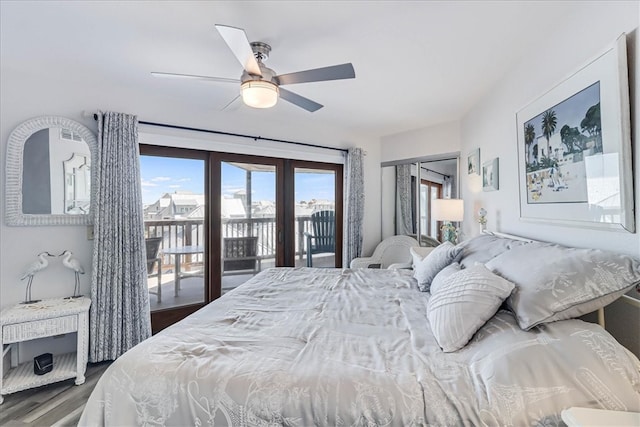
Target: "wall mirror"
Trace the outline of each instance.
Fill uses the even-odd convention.
[[[87,225],[92,223],[91,210],[91,197],[94,180],[91,172],[97,150],[97,141],[93,133],[85,126],[70,119],[54,116],[43,116],[23,122],[10,135],[7,148],[6,167],[6,224],[13,226],[50,225]]]
[[[422,236],[420,240],[421,245],[430,245],[429,238],[442,240],[438,223],[430,218],[431,201],[440,198],[457,198],[459,193],[459,152],[449,154],[409,159],[382,163],[382,238],[394,235],[409,235],[413,237]]]

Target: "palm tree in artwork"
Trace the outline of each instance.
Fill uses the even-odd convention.
[[[546,139],[547,143],[547,149],[546,154],[548,159],[551,159],[550,152],[550,138],[555,131],[557,124],[557,120],[555,110],[549,109],[543,114],[542,123],[542,132]]]
[[[526,160],[527,164],[529,164],[533,163],[532,158],[531,160],[530,147],[534,140],[536,135],[534,126],[530,123],[528,123],[525,127],[525,144],[527,156],[526,154]]]

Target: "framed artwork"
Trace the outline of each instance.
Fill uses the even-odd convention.
[[[471,175],[471,174],[480,175],[480,149],[478,148],[469,153],[467,161],[468,167],[468,174]]]
[[[491,160],[483,163],[482,170],[482,175],[483,191],[494,191],[499,190],[499,159],[495,158]]]
[[[522,220],[540,221],[573,226],[624,230],[635,233],[631,161],[629,94],[626,53],[626,40],[624,34],[619,37],[614,45],[583,68],[519,111],[517,115],[520,216]]]

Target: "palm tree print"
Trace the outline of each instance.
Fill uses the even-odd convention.
[[[557,124],[557,120],[555,110],[549,109],[543,114],[542,123],[542,132],[546,139],[547,143],[547,149],[546,154],[547,158],[550,158],[550,137],[554,134]]]
[[[531,145],[535,139],[536,133],[535,135],[535,130],[534,126],[530,123],[528,123],[525,127],[525,144],[527,156],[527,164],[529,164],[533,163],[533,159],[531,159],[530,149]]]

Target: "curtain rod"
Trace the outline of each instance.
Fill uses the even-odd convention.
[[[205,129],[168,124],[143,121],[139,121],[139,124],[160,127],[183,130],[195,131],[221,135],[252,139],[255,141],[261,140],[266,141],[284,143],[309,147],[334,150],[346,153],[348,150],[343,148],[333,147],[308,143],[271,138],[236,133]],[[92,113],[95,121],[98,117],[96,113]]]
[[[452,175],[447,175],[430,169],[423,167],[420,168],[427,171],[427,172],[431,172],[442,176],[448,178],[452,177],[450,176]]]

